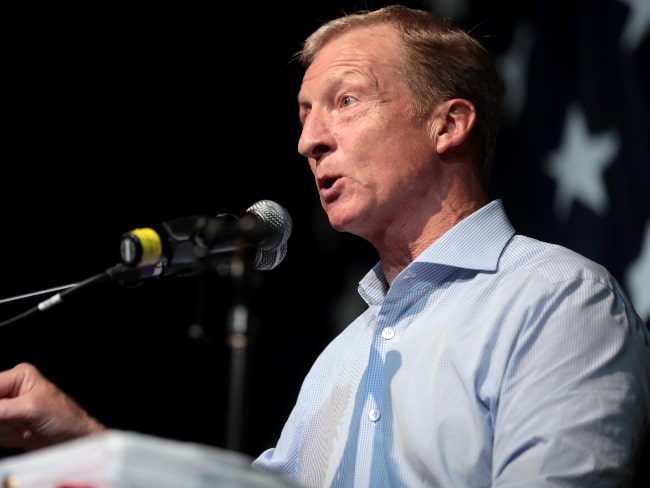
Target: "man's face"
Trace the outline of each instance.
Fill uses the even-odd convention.
[[[391,27],[383,25],[348,32],[332,41],[324,47],[306,71],[298,98],[300,119],[303,127],[298,146],[299,153],[307,158],[318,188],[321,203],[334,229],[352,233],[375,242],[392,226],[402,225],[423,207],[435,179],[433,165],[435,154],[428,124],[412,115],[412,94],[395,68],[401,56],[399,34]]]

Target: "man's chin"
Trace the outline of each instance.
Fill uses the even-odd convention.
[[[330,225],[335,231],[341,232],[345,232],[355,234],[355,230],[357,227],[354,220],[349,213],[337,212],[332,212],[327,214]]]
[[[341,199],[339,199],[328,203],[324,203],[323,206],[331,227],[338,232],[346,232],[355,234],[359,226],[364,224],[360,216],[358,206],[353,205],[351,201],[347,203]]]

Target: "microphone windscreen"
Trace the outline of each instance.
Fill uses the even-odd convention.
[[[282,262],[286,255],[287,251],[287,244],[285,243],[275,249],[271,250],[267,250],[259,248],[256,253],[253,265],[256,270],[269,270],[273,269]]]
[[[261,200],[248,207],[247,212],[253,214],[259,218],[267,229],[267,235],[265,239],[259,243],[258,248],[266,250],[276,250],[284,245],[290,237],[292,230],[292,220],[289,214],[284,207],[273,201],[269,200]]]

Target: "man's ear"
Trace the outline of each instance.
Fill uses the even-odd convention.
[[[475,121],[476,113],[474,105],[466,99],[451,99],[440,104],[436,109],[433,115],[431,128],[433,140],[438,153],[442,154],[451,149],[462,145],[468,138]]]

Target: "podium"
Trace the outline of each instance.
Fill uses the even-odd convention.
[[[274,475],[253,470],[250,466],[252,459],[241,453],[195,443],[166,439],[134,432],[114,430],[70,441],[59,445],[0,459],[0,487],[5,488],[212,488],[217,487],[240,488],[299,488],[294,485]]]

